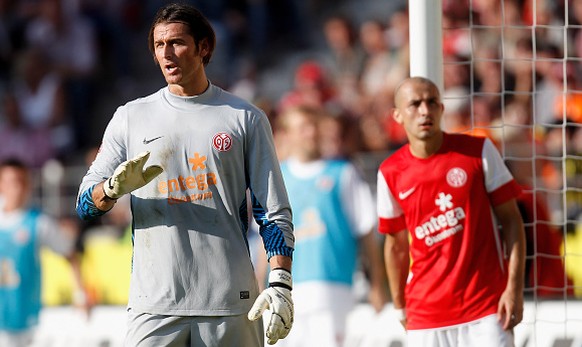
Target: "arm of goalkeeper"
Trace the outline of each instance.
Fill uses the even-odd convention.
[[[287,270],[282,268],[276,268],[271,271],[269,275],[269,287],[262,292],[257,298],[254,304],[248,313],[248,319],[254,321],[260,318],[265,310],[271,309],[271,317],[266,330],[266,335],[268,344],[275,344],[279,339],[283,339],[288,335],[293,324],[294,309],[291,295],[292,283],[291,273]]]

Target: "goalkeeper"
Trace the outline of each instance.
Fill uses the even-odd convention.
[[[290,208],[274,147],[270,125],[264,112],[208,82],[205,71],[215,46],[215,34],[209,23],[199,11],[189,5],[169,4],[157,12],[149,33],[149,47],[168,84],[152,95],[132,101],[118,108],[105,131],[100,151],[81,183],[76,208],[82,219],[95,218],[107,212],[121,195],[131,194],[134,248],[128,309],[127,346],[263,346],[265,337],[272,344],[288,335],[293,322],[291,260],[294,244]],[[250,259],[247,238],[247,190],[272,268],[269,287],[260,294]],[[263,325],[262,312],[271,309],[270,321]]]

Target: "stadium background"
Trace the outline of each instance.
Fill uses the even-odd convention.
[[[0,79],[2,102],[0,110],[0,157],[19,156],[35,168],[35,203],[64,223],[74,224],[83,235],[78,244],[83,253],[84,280],[97,309],[84,326],[71,310],[72,286],[66,262],[48,251],[43,251],[43,300],[46,306],[40,330],[45,339],[39,346],[75,345],[84,336],[108,336],[103,340],[81,341],[85,346],[116,342],[115,332],[125,324],[122,306],[126,303],[131,255],[127,206],[122,200],[115,212],[95,224],[81,224],[74,215],[74,200],[78,184],[97,148],[105,126],[118,105],[157,90],[164,82],[147,49],[147,31],[153,14],[164,0],[1,0],[0,5]],[[529,346],[582,346],[579,335],[572,334],[571,324],[582,332],[580,300],[582,296],[582,232],[579,228],[582,139],[578,130],[582,109],[578,91],[582,87],[581,1],[507,0],[444,1],[445,92],[448,129],[497,136],[503,155],[518,163],[546,160],[555,165],[540,165],[542,172],[533,173],[536,191],[545,192],[550,221],[532,220],[530,227],[552,226],[560,241],[557,254],[531,253],[530,260],[549,259],[561,264],[564,259],[569,287],[545,281],[554,274],[537,270],[528,289],[528,311],[520,341]],[[317,89],[319,103],[349,123],[345,149],[374,187],[377,164],[403,142],[402,135],[386,118],[395,83],[408,73],[406,1],[354,0],[290,0],[236,1],[190,0],[212,19],[218,35],[218,46],[207,72],[213,83],[258,103],[274,121],[279,109],[302,98],[306,88]],[[345,16],[353,25],[355,47],[365,52],[356,81],[363,87],[355,90],[346,76],[335,76],[332,51],[325,33],[326,18],[336,13]],[[468,58],[475,42],[464,41],[468,37],[496,40],[484,34],[501,14],[512,19],[513,39],[504,42],[504,50],[516,58],[510,61],[484,51],[480,66]],[[52,104],[63,103],[60,114],[25,109],[13,111],[31,100],[22,90],[37,76],[58,76],[64,91],[64,98],[47,92]],[[403,341],[398,326],[390,323],[389,308],[381,318],[373,319],[364,302],[354,314],[352,344],[366,345],[355,336],[379,334],[385,340],[394,332],[394,341]],[[530,121],[518,124],[520,112],[510,113],[507,104],[523,97]],[[509,131],[517,129],[534,130],[533,141],[510,143]],[[533,65],[536,83],[520,84],[523,71],[518,68]],[[571,92],[565,99],[550,86],[566,81]],[[536,41],[522,39],[535,22]],[[489,81],[484,75],[499,70],[501,82]],[[484,113],[482,100],[493,97],[494,103]],[[359,293],[364,299],[365,279],[359,280]],[[507,150],[528,147],[527,154]],[[543,116],[543,121],[531,120],[532,114]],[[544,328],[545,334],[527,334]],[[72,333],[74,325],[85,334]],[[382,43],[371,40],[379,33]],[[503,136],[495,135],[495,130],[502,128]],[[567,63],[547,67],[545,63]],[[542,149],[532,151],[530,143]],[[384,323],[395,329],[380,328]]]

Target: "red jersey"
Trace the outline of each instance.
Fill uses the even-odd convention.
[[[469,322],[497,312],[498,301],[507,284],[507,263],[502,251],[500,233],[495,222],[492,207],[503,203],[518,196],[521,191],[490,140],[466,135],[445,133],[443,143],[438,152],[426,159],[417,158],[412,155],[408,144],[402,147],[381,164],[378,174],[378,197],[379,231],[383,233],[394,233],[408,228],[411,238],[410,248],[411,266],[405,293],[407,314],[407,328],[412,330],[443,327]]]

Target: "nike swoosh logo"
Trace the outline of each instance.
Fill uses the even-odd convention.
[[[145,137],[143,140],[143,144],[147,145],[148,144],[163,137],[164,136],[159,136],[151,139],[147,139]]]
[[[399,194],[398,195],[400,200],[403,200],[410,196],[414,191],[415,191],[416,187],[412,187],[412,188],[408,190],[403,192],[399,192]]]

